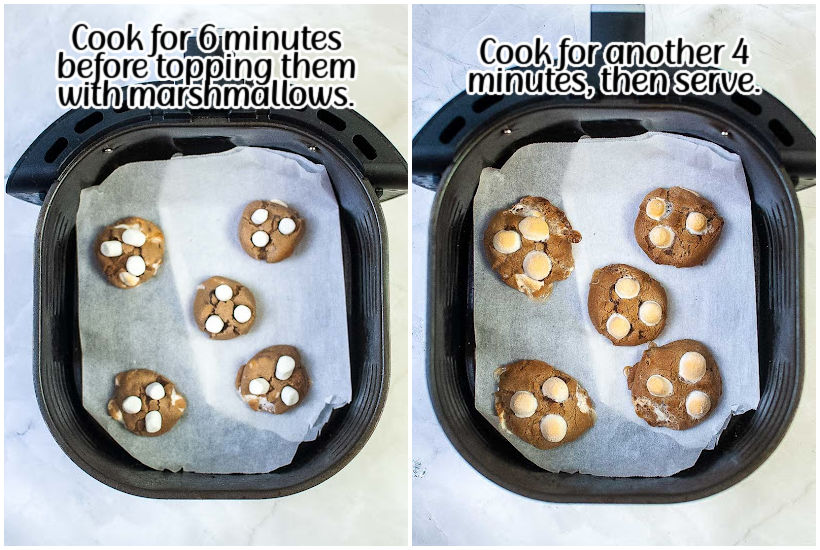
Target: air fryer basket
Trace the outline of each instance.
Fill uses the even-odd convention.
[[[56,441],[75,463],[98,480],[124,492],[155,498],[264,498],[284,496],[310,488],[335,474],[363,447],[377,423],[386,398],[389,376],[386,233],[379,202],[407,192],[407,169],[405,160],[379,131],[354,111],[306,109],[299,111],[70,111],[44,131],[16,164],[7,181],[8,194],[41,205],[35,245],[35,333],[34,382],[40,410]],[[263,147],[296,153],[326,166],[340,207],[347,299],[352,388],[352,401],[348,406],[335,410],[316,441],[302,443],[292,463],[271,473],[218,475],[150,470],[122,450],[82,407],[80,387],[82,360],[77,324],[76,217],[81,189],[100,183],[119,166],[135,161],[167,159],[176,154],[202,154],[227,150],[237,146]]]
[[[802,311],[802,230],[795,190],[814,185],[816,138],[792,112],[772,96],[630,97],[598,97],[590,101],[570,97],[470,96],[462,93],[442,108],[419,132],[413,141],[413,182],[437,191],[430,222],[427,359],[428,388],[439,421],[456,450],[483,475],[503,487],[530,498],[559,502],[658,503],[692,500],[721,491],[747,476],[769,456],[785,434],[799,400],[804,366]],[[649,131],[671,132],[708,140],[738,154],[743,162],[751,195],[757,295],[758,336],[761,397],[758,409],[733,418],[713,451],[705,451],[693,467],[667,478],[616,478],[574,474],[555,474],[540,469],[517,452],[474,408],[474,353],[472,277],[472,202],[483,167],[501,167],[514,151],[533,142],[575,142],[581,137],[615,137],[636,135]],[[592,35],[604,43],[615,38],[643,39],[643,14],[593,13]]]

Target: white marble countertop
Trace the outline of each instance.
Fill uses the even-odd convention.
[[[413,298],[413,544],[550,544],[616,545],[621,544],[811,544],[815,543],[816,441],[815,305],[816,257],[816,188],[798,193],[803,218],[805,242],[805,279],[806,373],[802,397],[790,429],[771,457],[745,480],[719,494],[694,502],[669,505],[593,505],[544,503],[523,498],[497,486],[475,471],[452,447],[437,422],[425,385],[425,334],[427,229],[434,193],[413,186]],[[588,6],[435,6],[414,6],[413,21],[413,129],[415,133],[442,104],[464,89],[464,72],[475,65],[476,40],[488,32],[509,41],[527,40],[539,33],[551,41],[565,32],[581,40],[589,38]],[[658,40],[676,33],[693,40],[727,40],[742,32],[750,41],[752,64],[760,83],[815,128],[815,7],[755,6],[649,6],[647,10],[647,40]]]
[[[240,501],[161,501],[130,496],[107,487],[84,473],[60,450],[47,429],[35,401],[32,378],[32,293],[33,239],[39,208],[4,195],[5,231],[5,543],[12,545],[71,544],[96,545],[161,544],[180,545],[213,544],[297,545],[302,544],[403,544],[407,541],[408,487],[407,395],[408,303],[407,226],[408,196],[383,204],[390,244],[390,279],[392,368],[390,394],[381,421],[366,446],[342,471],[313,489],[283,499]],[[357,110],[377,126],[407,158],[407,8],[403,6],[293,6],[162,6],[14,6],[5,8],[5,176],[31,141],[62,112],[54,101],[54,50],[67,44],[69,26],[80,19],[101,27],[120,26],[129,20],[144,26],[160,20],[167,25],[193,26],[212,19],[225,27],[257,24],[271,27],[332,26],[345,30],[346,54],[359,57],[361,75],[351,87]]]

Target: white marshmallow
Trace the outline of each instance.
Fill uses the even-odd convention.
[[[233,296],[233,292],[230,286],[225,284],[221,284],[215,288],[214,293],[216,297],[219,301],[226,301],[230,300]]]
[[[128,273],[137,277],[141,276],[146,271],[146,265],[144,259],[140,256],[132,256],[127,259],[126,264],[126,269]]]
[[[269,235],[264,231],[257,231],[252,234],[251,239],[252,244],[257,247],[261,248],[267,245],[270,240]]]
[[[249,321],[252,315],[251,309],[247,306],[243,305],[239,305],[234,308],[233,315],[235,320],[240,323],[245,323]]]
[[[165,395],[165,391],[163,385],[158,382],[153,382],[146,387],[145,391],[148,397],[154,400],[162,399]]]
[[[706,360],[704,356],[697,352],[685,352],[679,361],[679,366],[678,373],[681,379],[690,383],[696,383],[705,375],[706,369]]]
[[[284,404],[288,406],[292,406],[296,404],[299,400],[299,396],[298,391],[294,388],[290,386],[285,386],[281,392],[281,398]]]
[[[625,337],[629,332],[631,328],[630,322],[622,314],[614,313],[607,319],[606,328],[609,334],[618,339]]]
[[[121,236],[121,240],[125,243],[135,247],[139,247],[143,246],[146,241],[146,237],[140,230],[136,229],[126,229]]]
[[[647,379],[646,386],[650,394],[656,397],[667,397],[673,394],[674,389],[671,381],[660,375],[654,374]]]
[[[286,208],[288,208],[288,205],[283,201],[276,199],[271,199],[269,202],[275,203],[280,205]]]
[[[663,314],[661,305],[654,301],[648,301],[641,303],[639,309],[638,316],[641,321],[648,326],[656,326],[662,319]]]
[[[565,419],[561,416],[557,414],[547,414],[542,419],[539,426],[543,437],[550,442],[555,443],[562,441],[566,435],[567,431],[567,424]]]
[[[665,200],[659,197],[655,197],[648,201],[645,211],[647,216],[655,220],[660,220],[668,214],[669,206]]]
[[[296,365],[294,358],[283,354],[277,361],[275,372],[276,378],[280,380],[287,380],[292,374]]]
[[[216,334],[222,331],[224,327],[224,323],[221,318],[217,315],[211,315],[206,319],[205,324],[205,330],[213,334]]]
[[[285,235],[289,235],[294,232],[296,228],[296,224],[294,220],[290,218],[282,218],[278,225],[278,229],[281,234]]]
[[[669,248],[673,244],[675,237],[674,232],[669,227],[660,225],[653,228],[649,233],[649,241],[655,246],[662,249]]]
[[[567,384],[561,379],[557,377],[549,377],[542,385],[542,394],[546,397],[556,402],[561,403],[565,401],[569,396],[569,392]]]
[[[537,400],[533,394],[527,391],[517,391],[512,396],[510,402],[510,407],[517,418],[527,418],[531,416],[535,413],[537,406]]]
[[[125,398],[122,402],[122,410],[127,413],[131,414],[135,414],[139,412],[142,407],[142,403],[141,399],[137,396],[132,395]]]
[[[162,423],[162,419],[160,411],[153,410],[148,412],[145,417],[145,428],[146,432],[151,433],[155,433],[161,430]]]
[[[260,378],[262,377],[251,380],[248,385],[249,392],[254,395],[263,395],[268,393],[270,389],[270,383],[264,378]]]
[[[687,231],[695,235],[701,235],[707,232],[708,226],[708,219],[702,213],[696,212],[690,212],[687,216],[685,223]]]
[[[125,285],[130,286],[136,286],[139,282],[139,278],[125,271],[119,273],[119,278]]]
[[[545,219],[540,217],[530,216],[522,219],[518,224],[518,228],[524,238],[537,242],[542,242],[548,240],[549,236],[549,226]]]
[[[623,299],[630,299],[636,297],[640,290],[640,285],[638,281],[630,277],[621,277],[616,282],[614,289],[618,296]]]
[[[704,392],[698,390],[694,390],[687,395],[685,403],[687,413],[694,419],[699,419],[704,417],[710,411],[711,405],[711,401],[708,395]]]
[[[101,243],[100,248],[100,252],[106,257],[115,257],[119,256],[123,253],[122,244],[120,241],[113,240]]]
[[[251,216],[251,220],[255,225],[259,225],[263,223],[268,219],[269,215],[268,210],[261,208],[254,211]]]
[[[494,249],[501,253],[506,254],[514,253],[521,248],[521,237],[519,233],[515,231],[503,230],[496,233],[493,238],[493,245]]]
[[[525,275],[535,280],[541,281],[551,274],[552,264],[550,257],[545,253],[541,251],[530,251],[525,256],[522,267]]]

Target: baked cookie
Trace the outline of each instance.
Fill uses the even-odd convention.
[[[102,271],[107,280],[115,286],[125,289],[136,287],[154,276],[162,262],[164,250],[164,237],[160,228],[150,221],[137,217],[127,217],[105,227],[99,234],[93,246]]]
[[[588,298],[588,312],[591,320],[597,331],[618,346],[632,346],[642,344],[655,339],[664,328],[667,308],[667,300],[665,291],[661,284],[643,271],[625,264],[614,264],[595,270],[590,282]]]
[[[256,315],[256,308],[254,296],[248,288],[236,281],[224,277],[214,276],[198,285],[193,307],[194,318],[200,329],[213,339],[220,340],[231,339],[249,332],[255,321]]]
[[[290,256],[301,239],[304,229],[305,221],[295,209],[289,207],[283,202],[276,200],[267,201],[263,200],[259,200],[249,203],[244,209],[239,224],[239,239],[242,247],[251,257],[271,263],[278,262]]]
[[[277,414],[282,414],[295,407],[304,400],[310,386],[310,380],[302,363],[299,352],[294,346],[278,345],[263,349],[238,370],[235,385],[243,400],[254,410]]]
[[[581,234],[573,230],[564,212],[542,197],[526,196],[510,208],[496,213],[486,229],[484,237],[485,252],[492,267],[507,285],[536,300],[546,300],[552,292],[554,282],[567,279],[574,267],[571,245],[581,240]]]
[[[574,378],[544,362],[536,360],[523,360],[498,368],[495,373],[498,380],[498,389],[495,395],[495,409],[502,427],[528,443],[540,449],[550,449],[575,440],[594,424],[596,416],[592,401],[585,390]]]
[[[672,342],[660,347],[651,343],[636,365],[624,369],[636,413],[652,426],[683,430],[693,427],[707,417],[716,406],[722,392],[722,382],[718,367],[708,349],[698,341],[686,339]]]
[[[689,267],[704,263],[718,240],[724,223],[711,202],[692,191],[679,187],[673,187],[668,189],[658,188],[647,194],[641,203],[634,226],[634,234],[639,245],[651,260],[658,264]]]
[[[142,436],[159,436],[169,431],[180,419],[186,408],[186,399],[176,391],[174,383],[162,375],[147,369],[136,369],[122,372],[116,375],[114,381],[114,395],[108,403],[107,409],[110,416],[122,424],[134,434]]]

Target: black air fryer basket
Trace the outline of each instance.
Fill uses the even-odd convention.
[[[372,124],[352,110],[303,110],[237,111],[77,110],[67,113],[45,130],[23,155],[7,179],[7,194],[42,206],[35,243],[35,333],[34,380],[38,403],[44,418],[56,441],[75,463],[98,480],[124,492],[155,498],[270,498],[301,492],[329,478],[347,464],[365,444],[381,415],[389,382],[387,276],[387,243],[380,202],[407,192],[407,164],[393,146]],[[352,389],[352,403],[334,412],[316,440],[301,444],[291,464],[270,473],[220,475],[159,471],[147,468],[123,451],[83,408],[80,389],[82,362],[77,321],[77,255],[75,222],[81,189],[99,184],[118,167],[131,162],[166,159],[176,154],[200,154],[224,151],[239,146],[263,147],[295,153],[326,166],[340,209],[347,306]]]
[[[470,96],[463,92],[439,110],[413,140],[413,184],[437,191],[431,216],[428,285],[427,380],[432,402],[441,426],[458,452],[479,472],[502,487],[531,498],[559,502],[664,503],[692,500],[721,491],[749,475],[769,456],[785,434],[798,403],[804,370],[803,324],[802,227],[795,191],[814,185],[816,136],[785,106],[766,92],[758,96],[597,97],[590,101],[572,97]],[[758,409],[732,418],[714,451],[705,451],[694,466],[669,478],[620,478],[548,473],[526,460],[474,409],[474,376],[472,202],[483,167],[501,167],[514,151],[533,142],[573,142],[582,137],[618,137],[635,135],[650,131],[677,133],[711,141],[741,156],[751,195],[757,295],[758,342],[761,397]],[[591,36],[604,44],[614,40],[643,41],[644,13],[592,13]]]

